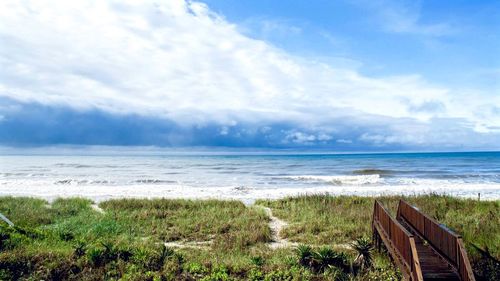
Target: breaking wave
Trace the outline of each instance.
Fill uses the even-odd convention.
[[[53,183],[56,185],[86,185],[84,184],[93,185],[103,185],[114,184],[114,182],[113,181],[105,180],[86,180],[68,179],[64,179],[62,180],[58,180]]]
[[[377,174],[373,175],[363,175],[349,176],[345,175],[331,176],[304,175],[296,176],[287,176],[283,178],[299,181],[322,182],[324,182],[335,185],[362,185],[382,183],[380,182],[384,180]]]
[[[55,185],[112,185],[116,184],[116,182],[108,180],[97,180],[77,179],[62,179],[54,182]],[[133,180],[128,183],[131,184],[152,184],[173,183],[178,183],[175,181],[168,180],[152,179],[136,179],[138,180]]]

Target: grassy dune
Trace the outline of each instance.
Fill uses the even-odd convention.
[[[263,200],[256,203],[270,207],[277,216],[290,222],[290,226],[283,232],[289,240],[303,243],[324,244],[340,244],[347,243],[357,236],[371,236],[371,218],[374,199],[365,197],[312,195],[288,198],[274,201]],[[398,201],[403,198],[463,237],[468,252],[477,273],[493,280],[500,280],[500,266],[498,262],[492,267],[485,265],[485,255],[491,255],[495,260],[500,260],[500,201],[479,201],[472,199],[461,199],[447,196],[433,195],[424,195],[420,196],[400,197],[378,197],[395,217]],[[488,254],[480,251],[487,250]]]
[[[344,246],[357,238],[370,236],[370,224],[373,199],[358,197],[335,197],[319,195],[296,197],[273,201],[260,201],[256,203],[272,208],[274,215],[290,223],[282,233],[288,240],[312,246],[273,250],[265,244],[271,241],[271,232],[268,226],[269,219],[261,208],[247,207],[239,201],[193,200],[176,200],[158,199],[154,200],[126,199],[106,201],[99,204],[102,212],[93,207],[90,200],[78,198],[56,200],[50,204],[42,199],[0,197],[0,211],[17,225],[14,229],[0,222],[0,280],[62,280],[326,280],[396,280],[400,276],[384,254],[373,253],[374,262],[368,270],[357,270],[351,265],[357,253]],[[463,235],[479,274],[484,275],[484,260],[472,243],[483,249],[487,248],[493,257],[499,258],[500,232],[500,202],[480,202],[440,196],[419,196],[406,199]],[[399,197],[383,197],[384,204],[394,210]],[[165,242],[176,243],[177,247],[164,247]]]
[[[261,204],[272,208],[275,215],[291,223],[285,231],[284,235],[292,241],[307,243],[325,244],[338,243],[347,243],[357,236],[371,236],[371,219],[373,207],[373,199],[366,197],[341,196],[337,197],[318,195],[288,198],[274,201],[258,201],[257,204]],[[472,243],[483,248],[488,248],[493,255],[500,259],[500,201],[480,201],[469,199],[460,199],[446,196],[430,195],[425,195],[402,198],[421,209],[425,213],[436,219],[461,235],[468,244],[468,250],[473,251]],[[378,197],[394,216],[398,202],[402,197]]]

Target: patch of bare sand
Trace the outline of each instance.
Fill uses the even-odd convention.
[[[270,220],[269,223],[269,228],[271,229],[272,237],[272,241],[267,245],[272,249],[294,247],[299,244],[295,242],[291,242],[284,238],[282,238],[281,233],[284,228],[288,225],[288,223],[274,216],[271,209],[267,207],[261,206],[256,207],[263,209]]]
[[[174,241],[166,242],[163,244],[167,247],[179,248],[183,248],[200,249],[209,250],[213,242],[214,241],[185,241],[177,240],[179,241]]]
[[[91,207],[93,210],[99,213],[103,214],[106,212],[96,204],[92,204]]]

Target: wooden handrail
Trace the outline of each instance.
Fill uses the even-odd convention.
[[[412,254],[413,261],[412,266],[412,270],[413,276],[412,276],[414,280],[423,280],[423,275],[421,269],[420,262],[417,250],[416,251],[416,246],[415,241],[413,237],[410,238],[410,243]]]
[[[375,200],[373,218],[372,222],[374,229],[376,229],[385,241],[393,249],[388,249],[392,252],[395,251],[395,254],[400,257],[401,262],[397,262],[404,268],[401,268],[404,272],[408,279],[418,281],[423,281],[422,273],[413,235],[406,230],[398,221],[394,219],[378,200]]]
[[[463,244],[462,238],[458,238],[457,240],[457,244],[459,248],[458,251],[458,258],[457,258],[459,262],[458,267],[458,272],[462,280],[463,281],[475,281],[475,279],[471,265],[467,255],[467,253]]]
[[[402,219],[410,225],[419,235],[427,240],[433,247],[435,249],[453,265],[457,265],[457,248],[456,240],[460,237],[448,229],[443,227],[437,222],[435,220],[424,214],[414,207],[401,199],[398,204],[397,221]]]
[[[432,218],[421,212],[416,208],[403,200],[400,200],[398,205],[397,220],[403,220],[407,223],[424,239],[448,261],[457,271],[463,281],[475,281],[474,277],[461,236],[453,232]]]

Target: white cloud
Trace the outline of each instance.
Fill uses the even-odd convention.
[[[211,11],[202,3],[178,0],[138,2],[130,1],[1,1],[0,6],[0,59],[2,67],[0,71],[0,95],[17,100],[69,106],[81,110],[96,108],[115,113],[130,113],[166,117],[183,124],[200,124],[213,121],[228,126],[234,126],[235,119],[247,122],[261,122],[266,120],[299,122],[305,126],[322,126],[325,130],[316,135],[297,132],[290,133],[290,141],[306,142],[331,139],[328,129],[329,121],[342,116],[404,118],[425,122],[437,118],[460,118],[481,132],[493,131],[500,122],[500,114],[495,110],[485,114],[483,107],[493,104],[500,105],[500,96],[485,100],[480,91],[453,92],[449,89],[430,84],[418,75],[372,78],[362,75],[355,70],[317,61],[309,61],[286,53],[263,41],[252,39],[240,33],[237,27]],[[382,142],[396,142],[402,139],[367,134],[364,138]],[[405,28],[414,28],[415,19],[411,19]],[[222,127],[220,134],[228,133],[230,127]]]

